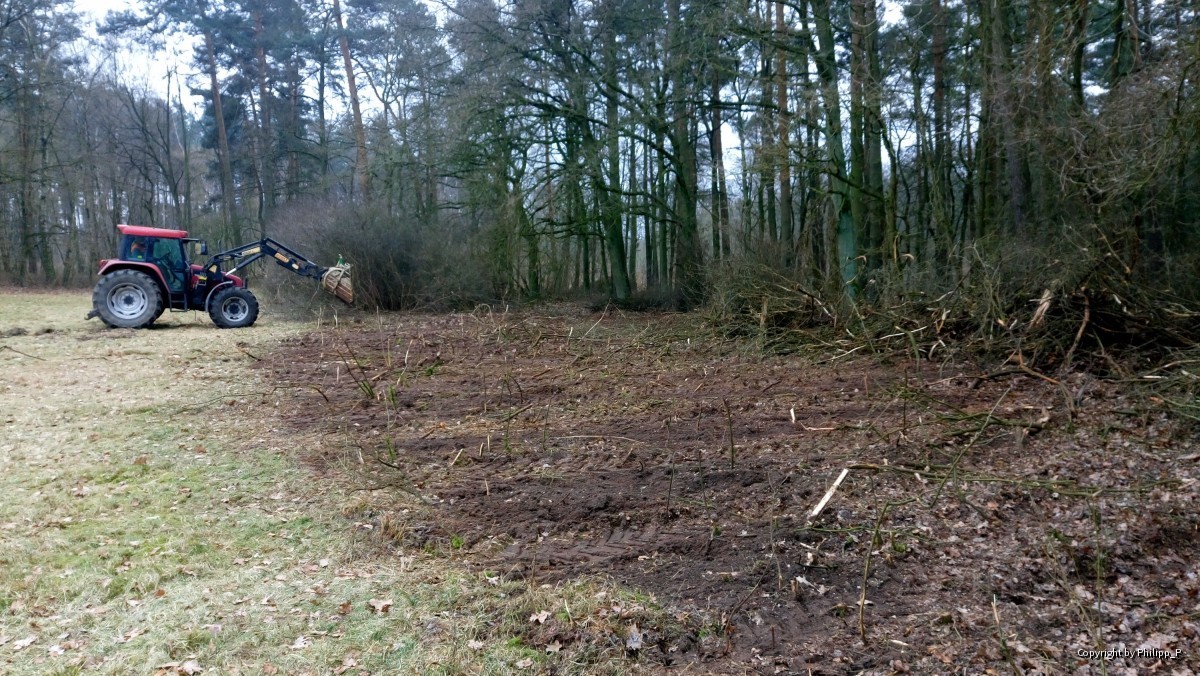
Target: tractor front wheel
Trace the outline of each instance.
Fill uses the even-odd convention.
[[[219,291],[212,300],[209,309],[210,316],[217,327],[222,328],[241,328],[250,326],[256,321],[259,311],[258,301],[252,292],[244,288],[238,287],[229,287]]]
[[[93,307],[97,314],[107,326],[117,328],[147,328],[163,311],[163,299],[157,283],[148,275],[140,271],[129,269],[121,269],[105,275],[97,284],[93,292]]]

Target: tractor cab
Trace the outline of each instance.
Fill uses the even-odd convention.
[[[169,237],[151,237],[126,234],[122,237],[122,260],[137,263],[144,262],[156,267],[171,297],[171,305],[174,309],[178,303],[186,304],[189,269],[185,244],[186,239]]]
[[[123,267],[142,270],[159,283],[169,310],[184,310],[195,309],[191,292],[194,285],[192,266],[188,262],[186,243],[199,241],[203,255],[207,247],[202,241],[189,238],[186,231],[127,225],[120,225],[121,239],[119,250],[119,261],[108,261],[110,266],[102,266],[102,271]]]

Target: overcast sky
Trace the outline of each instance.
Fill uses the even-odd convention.
[[[128,0],[75,0],[75,7],[77,11],[98,21],[102,19],[109,11],[127,9],[134,4]]]

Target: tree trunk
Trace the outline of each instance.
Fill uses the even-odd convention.
[[[1074,20],[1070,28],[1071,42],[1073,46],[1071,58],[1071,88],[1076,107],[1080,112],[1084,112],[1084,95],[1083,74],[1087,43],[1087,31],[1090,19],[1090,0],[1076,0],[1074,8]]]
[[[610,292],[614,299],[622,301],[630,299],[631,292],[621,214],[620,128],[618,101],[617,56],[615,29],[611,24],[604,32],[604,91],[606,116],[605,129],[607,164],[607,174],[604,181],[597,184],[603,187],[602,218],[611,283]]]
[[[879,269],[884,259],[884,252],[891,239],[891,230],[886,214],[883,171],[882,144],[886,130],[883,123],[882,99],[883,77],[879,56],[878,35],[879,26],[876,0],[865,0],[863,4],[864,22],[863,28],[866,63],[866,76],[864,96],[864,171],[868,239],[873,257],[872,268]]]
[[[829,177],[830,201],[830,222],[835,244],[830,253],[833,257],[833,267],[840,272],[839,288],[851,299],[856,295],[854,285],[858,276],[858,234],[851,210],[851,197],[855,188],[846,181],[846,164],[843,146],[841,112],[833,30],[829,14],[830,0],[814,0],[812,7],[818,42],[815,57],[818,76],[821,82],[826,146],[829,156],[827,173]]]
[[[691,84],[688,80],[688,46],[681,15],[681,0],[668,0],[667,17],[668,42],[670,46],[669,63],[670,90],[673,100],[671,108],[671,142],[675,177],[674,186],[674,250],[675,286],[688,306],[698,304],[704,296],[702,280],[703,253],[699,239],[697,217],[697,186],[696,145],[693,130],[693,111],[689,101]]]
[[[712,232],[711,236],[713,256],[714,261],[719,260],[723,253],[728,253],[728,199],[725,193],[725,176],[723,159],[722,126],[722,117],[720,107],[720,74],[713,72],[709,103],[710,111],[710,151],[712,156],[711,187]]]
[[[348,37],[343,21],[339,0],[333,0],[333,9],[335,22],[338,32],[340,49],[342,54],[347,84],[347,92],[350,99],[356,148],[355,174],[361,198],[365,204],[370,198],[369,171],[365,132],[358,95]]]
[[[785,50],[777,48],[775,72],[777,93],[778,149],[775,154],[779,169],[779,224],[780,238],[784,244],[785,259],[789,258],[794,245],[793,202],[792,190],[788,92],[787,56]],[[782,0],[776,0],[775,5],[775,36],[778,44],[787,44],[788,31],[784,21],[784,4]],[[790,266],[791,260],[785,260],[785,264]]]
[[[204,37],[207,57],[210,83],[210,91],[216,128],[221,182],[224,224],[235,245],[241,242],[240,224],[235,213],[234,191],[230,153],[218,76],[218,69],[212,32],[205,30]]]
[[[255,47],[258,67],[257,80],[259,99],[259,113],[260,153],[259,170],[261,186],[260,191],[260,227],[264,228],[276,205],[276,181],[274,161],[274,140],[271,120],[272,110],[270,103],[270,90],[268,86],[266,50],[264,43],[264,33],[262,12],[257,10],[254,14],[256,41]]]
[[[926,212],[930,218],[934,238],[947,243],[953,239],[951,210],[950,205],[953,199],[950,180],[950,153],[948,108],[946,94],[947,17],[942,0],[934,0],[933,9],[933,119],[932,158],[926,196],[929,203]],[[921,92],[914,92],[914,97],[919,97]],[[942,250],[949,251],[948,243]]]

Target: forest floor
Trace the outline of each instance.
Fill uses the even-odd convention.
[[[1162,399],[1131,386],[1076,373],[1054,383],[1020,370],[987,378],[976,364],[915,362],[907,352],[864,354],[827,344],[788,356],[763,356],[750,341],[719,340],[694,317],[555,309],[537,312],[375,317],[356,325],[299,336],[256,364],[295,394],[288,418],[297,429],[327,433],[331,442],[301,455],[317,477],[354,477],[367,489],[355,518],[403,552],[421,551],[479,571],[488,579],[551,585],[599,578],[645,593],[646,604],[601,603],[578,609],[559,601],[521,631],[521,642],[549,655],[549,670],[600,658],[699,673],[936,673],[954,670],[1038,673],[1190,673],[1200,667],[1200,501],[1200,441],[1195,424],[1165,414]],[[846,476],[818,514],[816,508],[844,472]],[[509,626],[479,640],[504,639]]]
[[[115,331],[82,321],[87,295],[6,292],[0,302],[0,461],[0,669],[8,673],[748,673],[1192,673],[1200,668],[1200,501],[1200,441],[1195,424],[1168,414],[1161,391],[1078,373],[1050,382],[1021,371],[990,377],[966,359],[932,363],[906,352],[816,342],[792,356],[762,355],[752,339],[721,340],[697,316],[593,313],[575,308],[437,315],[330,315],[307,323],[264,320],[248,331],[219,331],[197,315],[168,315],[154,331]]]

